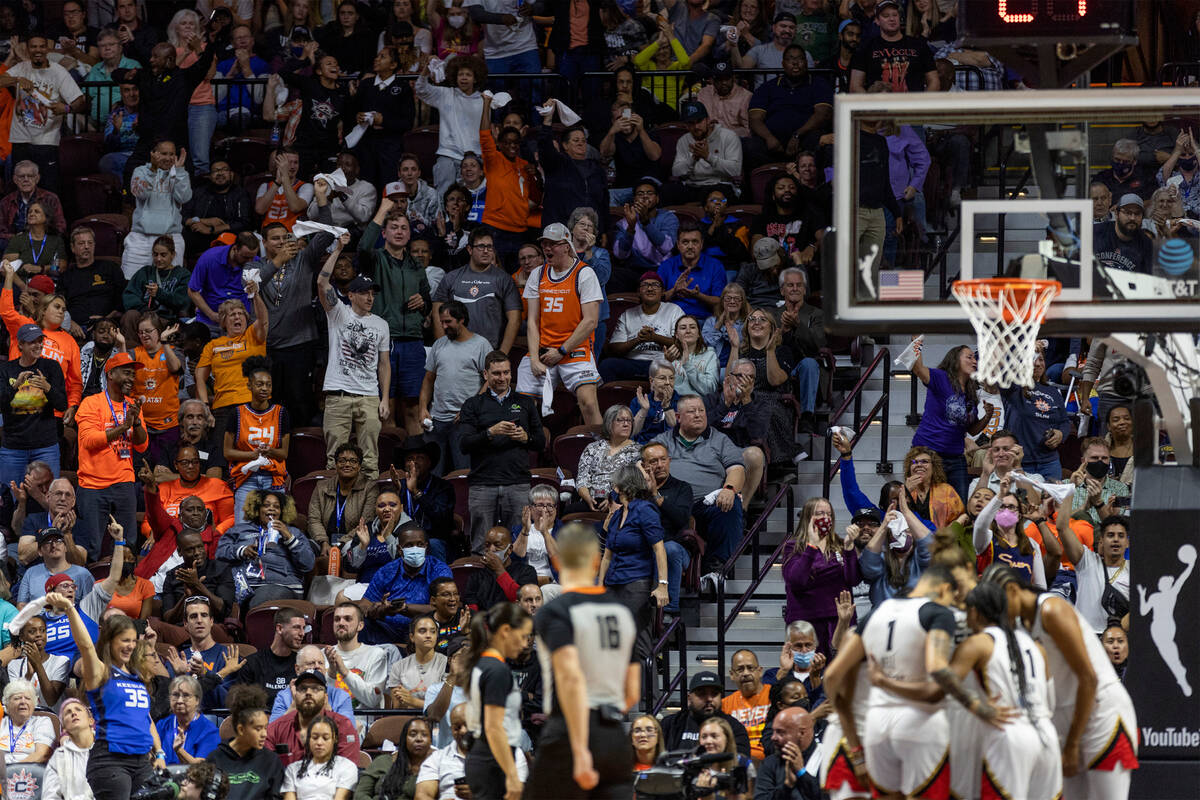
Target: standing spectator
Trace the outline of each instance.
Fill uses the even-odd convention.
[[[154,44],[162,40],[161,34],[153,27],[143,22],[141,18],[142,10],[137,0],[114,0],[114,15],[109,26],[116,31],[126,56],[145,64],[149,61]]]
[[[187,111],[188,144],[192,147],[194,169],[201,174],[209,172],[209,149],[217,121],[217,114],[213,90],[210,80],[215,71],[215,57],[204,71],[203,78],[190,95]],[[211,47],[219,47],[215,42],[205,42],[203,26],[199,14],[190,9],[181,9],[175,13],[167,27],[167,40],[175,50],[175,58],[178,66],[185,69],[197,61],[200,52]]]
[[[289,231],[314,199],[314,186],[298,177],[301,165],[301,156],[291,147],[283,147],[273,152],[271,164],[274,169],[271,181],[260,185],[254,204],[254,212],[263,217],[263,228],[274,222],[280,222]]]
[[[1003,564],[1021,576],[1023,581],[1041,590],[1047,589],[1046,572],[1040,550],[1028,537],[1025,530],[1022,500],[1010,490],[1010,478],[1006,476],[1001,482],[999,489],[975,519],[973,530],[973,544],[977,557],[977,570],[981,572],[993,563]],[[1043,535],[1043,542],[1055,536],[1047,531]],[[1068,518],[1065,514],[1061,517],[1065,526]],[[1044,518],[1035,522],[1045,522]],[[1063,537],[1061,530],[1057,535]]]
[[[98,32],[96,37],[99,59],[90,68],[84,82],[88,84],[102,84],[89,86],[85,91],[89,101],[92,121],[102,123],[110,117],[110,111],[113,107],[111,88],[103,84],[125,79],[124,72],[128,70],[135,70],[139,68],[139,62],[123,54],[118,34],[113,29],[105,29]]]
[[[362,157],[363,171],[367,180],[376,185],[387,184],[403,150],[403,135],[413,128],[415,116],[414,91],[412,84],[398,75],[398,56],[394,48],[385,46],[375,55],[371,74],[365,75],[355,98],[357,111],[356,120],[358,124],[365,123],[367,114],[371,114],[371,121],[358,147]],[[474,126],[473,114],[468,127]]]
[[[246,312],[250,311],[251,303],[242,280],[243,268],[253,259],[259,248],[259,240],[252,232],[244,231],[237,234],[232,244],[212,247],[201,256],[194,267],[188,282],[188,296],[197,311],[196,320],[203,323],[215,332],[221,332],[222,327],[218,310],[229,301],[233,301]],[[265,341],[266,330],[265,326],[262,333]]]
[[[335,475],[320,480],[314,490],[306,516],[308,523],[307,534],[324,556],[331,547],[338,547],[360,521],[370,524],[375,518],[375,508],[380,492],[378,486],[367,477],[362,468],[363,453],[357,445],[344,443],[336,448],[334,455]]]
[[[706,0],[663,0],[669,15],[669,21],[693,64],[704,62],[709,58],[719,32],[720,22],[717,16],[707,11],[708,5]]]
[[[780,318],[781,343],[790,349],[797,363],[790,374],[796,378],[796,395],[801,407],[800,428],[802,432],[816,433],[815,410],[821,375],[818,359],[826,345],[826,339],[821,308],[806,303],[807,279],[804,271],[797,268],[787,268],[779,275],[779,283],[783,299]]]
[[[840,94],[850,92],[851,62],[860,42],[862,31],[862,24],[852,19],[844,19],[838,24],[837,48],[824,59],[818,62],[818,68],[832,73],[834,91]]]
[[[1047,383],[1044,352],[1040,347],[1034,361],[1032,377],[1034,386],[1028,388],[1017,385],[1004,388],[1001,392],[1005,411],[1004,427],[1012,431],[1023,452],[1021,464],[1025,470],[1041,475],[1045,480],[1058,482],[1062,476],[1062,466],[1058,449],[1064,440],[1074,432],[1073,422],[1066,412],[1061,392]]]
[[[536,344],[519,364],[517,390],[523,394],[534,397],[542,396],[544,382],[560,383],[576,397],[585,424],[599,424],[600,413],[596,398],[596,389],[599,379],[592,347],[592,335],[597,323],[603,292],[594,270],[576,256],[570,234],[561,222],[545,227],[541,240],[547,263],[533,270],[524,291],[528,309],[527,329],[529,342]]]
[[[82,112],[86,107],[87,101],[69,72],[58,64],[49,62],[48,55],[51,43],[44,34],[34,32],[24,35],[30,61],[17,63],[0,76],[0,87],[15,87],[16,104],[12,117],[9,139],[13,147],[12,158],[17,161],[28,160],[38,164],[44,186],[51,191],[59,191],[58,149],[64,118],[68,112]]]
[[[793,536],[783,552],[783,574],[787,595],[785,623],[803,620],[811,623],[816,632],[819,652],[827,659],[831,657],[830,643],[838,622],[836,599],[841,592],[851,590],[860,580],[860,569],[853,536],[848,536],[840,543],[834,531],[835,525],[832,506],[825,498],[817,497],[808,500],[802,510]]]
[[[914,587],[930,561],[931,532],[909,508],[905,493],[900,493],[899,507],[890,510],[859,555],[859,567],[862,579],[870,585],[870,603],[876,607],[886,599],[907,594]],[[891,529],[891,523],[898,518],[903,518],[907,526],[899,534]],[[851,524],[846,531],[847,540],[856,540],[859,535],[858,525]]]
[[[698,531],[707,543],[706,565],[715,569],[726,564],[742,534],[743,507],[739,495],[745,484],[745,466],[741,451],[723,434],[709,426],[703,399],[695,395],[688,395],[680,398],[677,404],[678,427],[653,439],[653,443],[666,447],[670,460],[672,474],[692,487],[694,499],[693,511]],[[713,493],[717,496],[710,505],[704,501]]]
[[[1098,635],[1105,633],[1109,620],[1126,618],[1130,611],[1130,565],[1125,556],[1129,545],[1128,519],[1122,515],[1111,515],[1102,521],[1099,538],[1095,549],[1087,547],[1080,541],[1064,512],[1060,508],[1057,524],[1057,535],[1061,541],[1064,557],[1075,565],[1078,586],[1077,591],[1076,608]],[[1088,494],[1086,487],[1076,487],[1075,496]]]
[[[295,72],[282,73],[285,84],[299,92],[301,101],[296,138],[298,166],[291,174],[293,180],[302,168],[304,176],[325,170],[327,159],[338,151],[344,136],[342,116],[350,100],[348,90],[339,83],[339,59],[328,53],[317,51],[312,56],[312,76],[305,76]]]
[[[483,53],[488,71],[495,74],[508,73],[539,74],[542,68],[532,17],[533,9],[531,5],[513,0],[464,0],[463,7],[467,9],[471,19],[477,24],[483,24],[484,38]]]
[[[214,378],[211,405],[216,422],[214,447],[219,447],[230,418],[234,416],[236,405],[250,401],[250,392],[241,368],[245,361],[252,356],[265,356],[269,322],[269,314],[258,290],[249,284],[246,291],[252,294],[256,320],[251,324],[241,301],[227,300],[220,304],[219,318],[223,335],[211,340],[204,346],[195,370],[197,398],[207,404],[210,400],[208,378]]]
[[[236,522],[246,522],[244,509],[248,495],[255,490],[283,490],[287,480],[286,461],[288,454],[292,423],[289,409],[278,403],[273,403],[273,381],[268,360],[262,356],[251,356],[242,363],[241,370],[247,386],[249,398],[247,402],[236,406],[229,418],[222,437],[224,456],[229,465],[231,479],[234,489],[234,511]]]
[[[90,561],[100,556],[99,532],[105,530],[110,514],[125,531],[136,532],[136,491],[133,452],[144,453],[148,445],[148,434],[140,414],[143,398],[128,400],[134,389],[136,370],[143,366],[121,351],[106,361],[107,389],[103,392],[84,398],[75,417],[79,441],[78,498],[78,518],[74,533],[80,545],[87,549]]]
[[[662,358],[664,349],[672,344],[675,324],[684,312],[677,304],[663,301],[663,280],[657,272],[650,271],[642,275],[638,290],[640,305],[624,311],[608,344],[608,351],[611,357],[601,361],[599,371],[605,381],[644,379],[649,377],[650,364]]]
[[[141,268],[130,278],[121,295],[121,303],[127,310],[121,320],[121,328],[127,339],[132,338],[128,332],[144,314],[154,313],[162,320],[177,323],[191,307],[187,289],[191,274],[177,256],[174,239],[170,236],[159,236],[151,247],[151,262]],[[89,253],[94,251],[94,235],[89,228],[79,227],[72,234],[72,247],[79,260],[82,246],[86,244]],[[119,282],[116,274],[106,281],[101,268],[108,262],[95,262],[96,266],[86,271],[93,274],[76,277],[90,277],[92,285],[98,277],[106,284]],[[73,270],[78,271],[80,267],[78,262]]]
[[[750,137],[749,118],[749,106],[752,95],[749,89],[741,85],[736,81],[731,63],[721,60],[712,69],[712,82],[701,88],[695,97],[706,109],[710,118],[742,139]]]
[[[482,222],[493,229],[493,236],[500,262],[511,261],[525,240],[526,231],[535,217],[540,195],[536,170],[530,162],[520,156],[523,138],[519,129],[512,127],[502,128],[495,137],[490,125],[491,96],[484,96],[479,127],[481,152],[489,182]]]
[[[231,28],[230,38],[231,56],[218,62],[215,68],[217,76],[227,80],[239,79],[247,83],[229,85],[223,84],[216,88],[217,120],[222,126],[248,127],[255,118],[254,109],[262,103],[263,90],[258,84],[258,80],[271,74],[270,64],[254,52],[255,44],[253,30],[249,25],[239,24]]]
[[[79,348],[70,332],[62,327],[66,316],[66,303],[61,295],[47,294],[42,297],[35,312],[36,319],[28,317],[18,312],[13,304],[13,283],[15,272],[7,261],[0,266],[4,271],[5,284],[0,292],[0,318],[8,331],[10,344],[8,355],[10,361],[19,358],[18,339],[19,330],[25,324],[36,323],[46,336],[41,355],[57,362],[63,371],[68,397],[68,409],[63,415],[64,424],[69,424],[82,397],[82,383]]]
[[[675,303],[688,315],[701,322],[709,317],[719,305],[720,293],[728,281],[724,266],[714,258],[703,253],[704,233],[696,223],[687,221],[678,224],[678,255],[665,259],[658,267],[658,274],[662,277],[664,286],[669,286],[665,296],[667,300]]]
[[[462,162],[467,153],[480,154],[479,120],[483,102],[479,89],[486,80],[487,68],[482,60],[474,56],[457,56],[446,65],[447,86],[438,86],[431,83],[427,58],[421,59],[421,70],[414,89],[417,98],[439,111],[439,120],[437,158],[433,166],[434,183],[439,193],[443,193],[461,178],[474,194],[476,190],[461,172]],[[476,183],[482,180],[481,170]],[[478,222],[478,217],[470,221]]]
[[[24,160],[16,162],[12,175],[15,190],[0,199],[0,236],[10,239],[19,232],[27,230],[28,226],[27,214],[30,206],[35,202],[41,205],[46,215],[46,224],[58,231],[66,231],[66,224],[59,198],[55,193],[41,186],[41,173],[37,163],[31,160]]]
[[[748,171],[767,162],[790,160],[800,149],[816,150],[819,138],[832,120],[833,89],[822,79],[810,76],[804,51],[799,45],[788,45],[783,54],[781,76],[765,82],[756,88],[750,101],[749,126],[753,135],[745,144],[744,159]]]
[[[377,285],[384,318],[390,330],[391,340],[389,383],[391,395],[399,399],[404,427],[411,434],[420,434],[421,426],[416,411],[424,371],[423,322],[432,303],[428,279],[409,251],[411,228],[409,221],[390,198],[385,198],[359,241],[364,276],[372,278]],[[382,231],[385,246],[375,250],[374,244]],[[391,398],[385,394],[384,399],[390,406]]]
[[[581,125],[568,126],[555,141],[550,123],[554,115],[554,107],[541,115],[543,124],[538,133],[538,157],[545,179],[542,221],[543,225],[568,222],[570,216],[579,208],[592,209],[597,215],[606,214],[609,206],[607,191],[607,177],[605,167],[601,161],[590,157],[586,129]],[[546,105],[556,102],[548,99]]]
[[[371,56],[376,50],[377,38],[374,33],[364,21],[360,19],[358,5],[352,0],[341,0],[336,7],[336,19],[314,32],[315,37],[323,50],[333,56],[347,73],[364,73],[370,69]]]
[[[152,245],[157,236],[168,235],[174,239],[176,256],[182,261],[185,244],[182,234],[182,207],[192,196],[190,180],[184,166],[187,159],[186,150],[177,151],[173,141],[163,140],[156,143],[150,154],[150,162],[134,168],[130,191],[136,201],[130,233],[125,237],[122,256],[122,271],[127,280],[150,261]]]
[[[485,228],[477,228],[470,233],[469,245],[470,259],[467,265],[447,273],[433,295],[432,321],[435,338],[444,334],[440,320],[440,309],[450,300],[461,302],[471,318],[471,332],[482,337],[490,345],[489,350],[497,349],[508,353],[519,330],[522,301],[510,276],[497,265],[493,235]]]
[[[202,696],[201,684],[194,675],[185,674],[174,677],[169,685],[172,715],[159,720],[156,725],[168,765],[201,763],[207,755],[219,746],[221,742],[217,725],[200,713]]]
[[[675,374],[675,391],[677,396],[688,394],[704,395],[717,387],[719,370],[715,351],[706,344],[700,334],[700,324],[694,316],[684,314],[675,322],[674,343],[664,351],[664,357],[669,359]]]
[[[67,406],[65,382],[61,368],[54,360],[41,356],[45,335],[38,326],[31,323],[20,326],[16,338],[19,358],[7,361],[0,365],[0,410],[5,420],[5,434],[0,452],[0,486],[22,481],[30,462],[41,461],[50,466],[52,476],[59,474],[59,451],[56,412],[63,413]]]
[[[471,471],[468,477],[472,552],[482,552],[485,533],[499,520],[510,529],[519,523],[529,490],[530,482],[528,452],[539,452],[545,445],[541,418],[535,399],[513,391],[511,383],[511,366],[508,355],[494,350],[484,360],[486,390],[469,398],[463,404],[458,418],[463,430],[462,450],[471,456]]]
[[[887,212],[891,213],[895,221],[894,232],[898,236],[903,228],[903,216],[891,186],[889,177],[891,173],[890,154],[886,138],[877,133],[883,121],[876,119],[864,119],[859,122],[858,207],[856,211],[857,229],[856,257],[863,258],[872,255],[872,268],[858,283],[859,292],[864,293],[864,281],[869,280],[871,286],[877,285],[879,264],[882,256],[886,233]]]
[[[598,147],[601,157],[609,161],[614,173],[609,192],[609,205],[622,205],[633,201],[633,185],[643,176],[657,172],[662,149],[653,135],[646,130],[644,118],[633,111],[631,102],[627,100],[616,100],[611,107],[612,122],[609,130],[599,143]]]
[[[486,204],[486,193],[487,187],[482,158],[474,152],[467,152],[457,164],[461,169],[461,180],[459,184],[468,194],[468,210],[466,216],[466,223],[481,224]],[[470,128],[477,135],[474,124]],[[435,162],[436,171],[438,162]],[[520,284],[519,289],[524,287]]]
[[[866,36],[851,62],[850,92],[864,92],[878,81],[883,81],[891,92],[939,92],[939,78],[931,49],[924,39],[904,34],[901,25],[901,9],[898,0],[880,0],[875,5],[875,21],[879,28],[878,36]]]
[[[738,136],[712,119],[703,103],[694,100],[685,102],[681,110],[681,120],[688,125],[688,131],[678,141],[672,168],[672,176],[677,180],[664,187],[664,193],[670,203],[701,202],[714,189],[719,189],[729,197],[736,197],[737,192],[732,183],[742,176],[742,144]]]
[[[1079,468],[1072,474],[1071,479],[1076,486],[1087,486],[1086,495],[1077,492],[1074,497],[1071,514],[1075,516],[1085,515],[1094,527],[1100,527],[1104,519],[1116,513],[1114,498],[1130,497],[1130,488],[1111,474],[1112,462],[1110,448],[1105,438],[1091,437],[1081,442],[1082,462]]]
[[[441,462],[436,470],[440,474],[469,467],[469,459],[461,446],[465,432],[459,423],[460,413],[465,402],[479,393],[482,386],[487,356],[496,349],[486,339],[469,328],[469,310],[460,300],[445,301],[439,312],[439,325],[443,335],[435,341],[427,357],[419,404],[419,415],[422,420],[432,420],[433,426],[428,434],[440,447]]]
[[[730,678],[737,687],[736,691],[724,697],[721,705],[722,711],[738,720],[745,728],[749,738],[751,758],[759,761],[764,757],[762,737],[767,714],[770,707],[769,694],[771,689],[762,682],[763,671],[753,651],[743,649],[735,652],[730,661]]]
[[[195,187],[191,198],[183,207],[184,238],[188,252],[194,254],[208,249],[213,238],[227,232],[239,233],[248,229],[251,215],[251,203],[247,192],[235,178],[230,164],[222,159],[213,162],[207,180]]]
[[[374,186],[366,180],[361,180],[359,158],[353,153],[345,150],[338,155],[337,168],[341,170],[346,180],[346,186],[329,185],[329,207],[333,224],[357,232],[365,226],[373,214],[376,206],[376,191]],[[314,198],[308,208],[308,218],[318,220],[320,204],[316,194],[317,183],[329,183],[317,180],[314,184]]]
[[[142,367],[138,372],[135,387],[136,396],[144,397],[143,414],[149,438],[147,457],[152,463],[165,463],[166,450],[179,442],[179,375],[183,372],[184,364],[175,348],[162,342],[166,327],[163,318],[151,311],[142,316],[136,327],[137,343],[133,356]],[[198,453],[196,459],[196,474],[200,473]]]
[[[947,480],[960,498],[968,496],[968,480],[964,449],[965,434],[977,435],[984,428],[992,413],[992,404],[984,402],[984,414],[978,415],[977,385],[973,377],[977,363],[972,347],[961,345],[950,350],[935,369],[924,365],[921,350],[918,346],[913,372],[927,387],[926,406],[912,444],[927,447],[940,455]]]

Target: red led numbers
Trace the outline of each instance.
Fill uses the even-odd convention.
[[[1028,0],[1024,2],[1017,0],[997,0],[997,14],[1005,23],[1028,23],[1033,22],[1039,11],[1040,0]],[[1056,5],[1055,0],[1045,0],[1045,13],[1056,21],[1076,21],[1085,17],[1087,13],[1087,0],[1068,0],[1065,4],[1060,1],[1057,5],[1061,8],[1066,4],[1068,11],[1056,11]],[[1018,6],[1025,6],[1027,10],[1017,10]]]

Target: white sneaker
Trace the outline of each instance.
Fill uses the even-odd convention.
[[[701,593],[709,591],[715,594],[717,589],[719,573],[714,571],[701,576],[699,580]]]
[[[792,460],[794,464],[798,465],[802,462],[808,460],[810,456],[808,452],[802,449]]]

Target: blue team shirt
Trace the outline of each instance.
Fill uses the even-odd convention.
[[[454,577],[447,565],[438,558],[427,554],[421,570],[413,576],[408,576],[402,559],[398,558],[378,570],[370,581],[364,595],[364,599],[374,602],[381,602],[386,594],[393,601],[403,600],[410,604],[426,604],[430,603],[429,586],[435,580],[443,577],[450,578]],[[398,631],[406,631],[410,623],[410,618],[400,613],[382,618],[385,623]]]
[[[188,726],[184,734],[184,751],[191,756],[204,759],[221,744],[218,727],[205,716],[199,714]],[[178,721],[174,712],[159,721],[156,725],[167,765],[177,764],[181,763],[175,750],[174,745],[178,731]]]
[[[135,755],[146,755],[153,749],[153,722],[150,716],[150,697],[145,685],[139,678],[114,666],[110,668],[109,679],[97,689],[88,691],[87,696],[97,727],[96,744],[104,743],[110,752]]]
[[[697,266],[689,276],[688,286],[708,296],[718,297],[729,281],[724,266],[716,259],[702,253],[698,259]],[[657,268],[657,272],[662,279],[665,290],[670,290],[683,272],[681,257],[677,255],[664,260]],[[712,309],[695,298],[676,296],[671,300],[686,313],[696,318],[701,325],[712,313]]]
[[[46,624],[46,649],[48,653],[65,656],[73,662],[78,658],[79,652],[70,630],[69,618],[65,614],[55,617],[42,613],[43,618]],[[99,631],[97,623],[81,611],[80,616],[93,641],[99,641]]]

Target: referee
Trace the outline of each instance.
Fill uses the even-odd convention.
[[[632,751],[624,725],[625,713],[638,702],[641,669],[633,654],[637,630],[630,609],[596,583],[601,556],[598,538],[592,527],[570,522],[557,534],[562,595],[545,605],[534,618],[537,649],[545,679],[544,703],[548,717],[524,794],[525,800],[564,800],[571,798],[629,800],[633,793]]]

